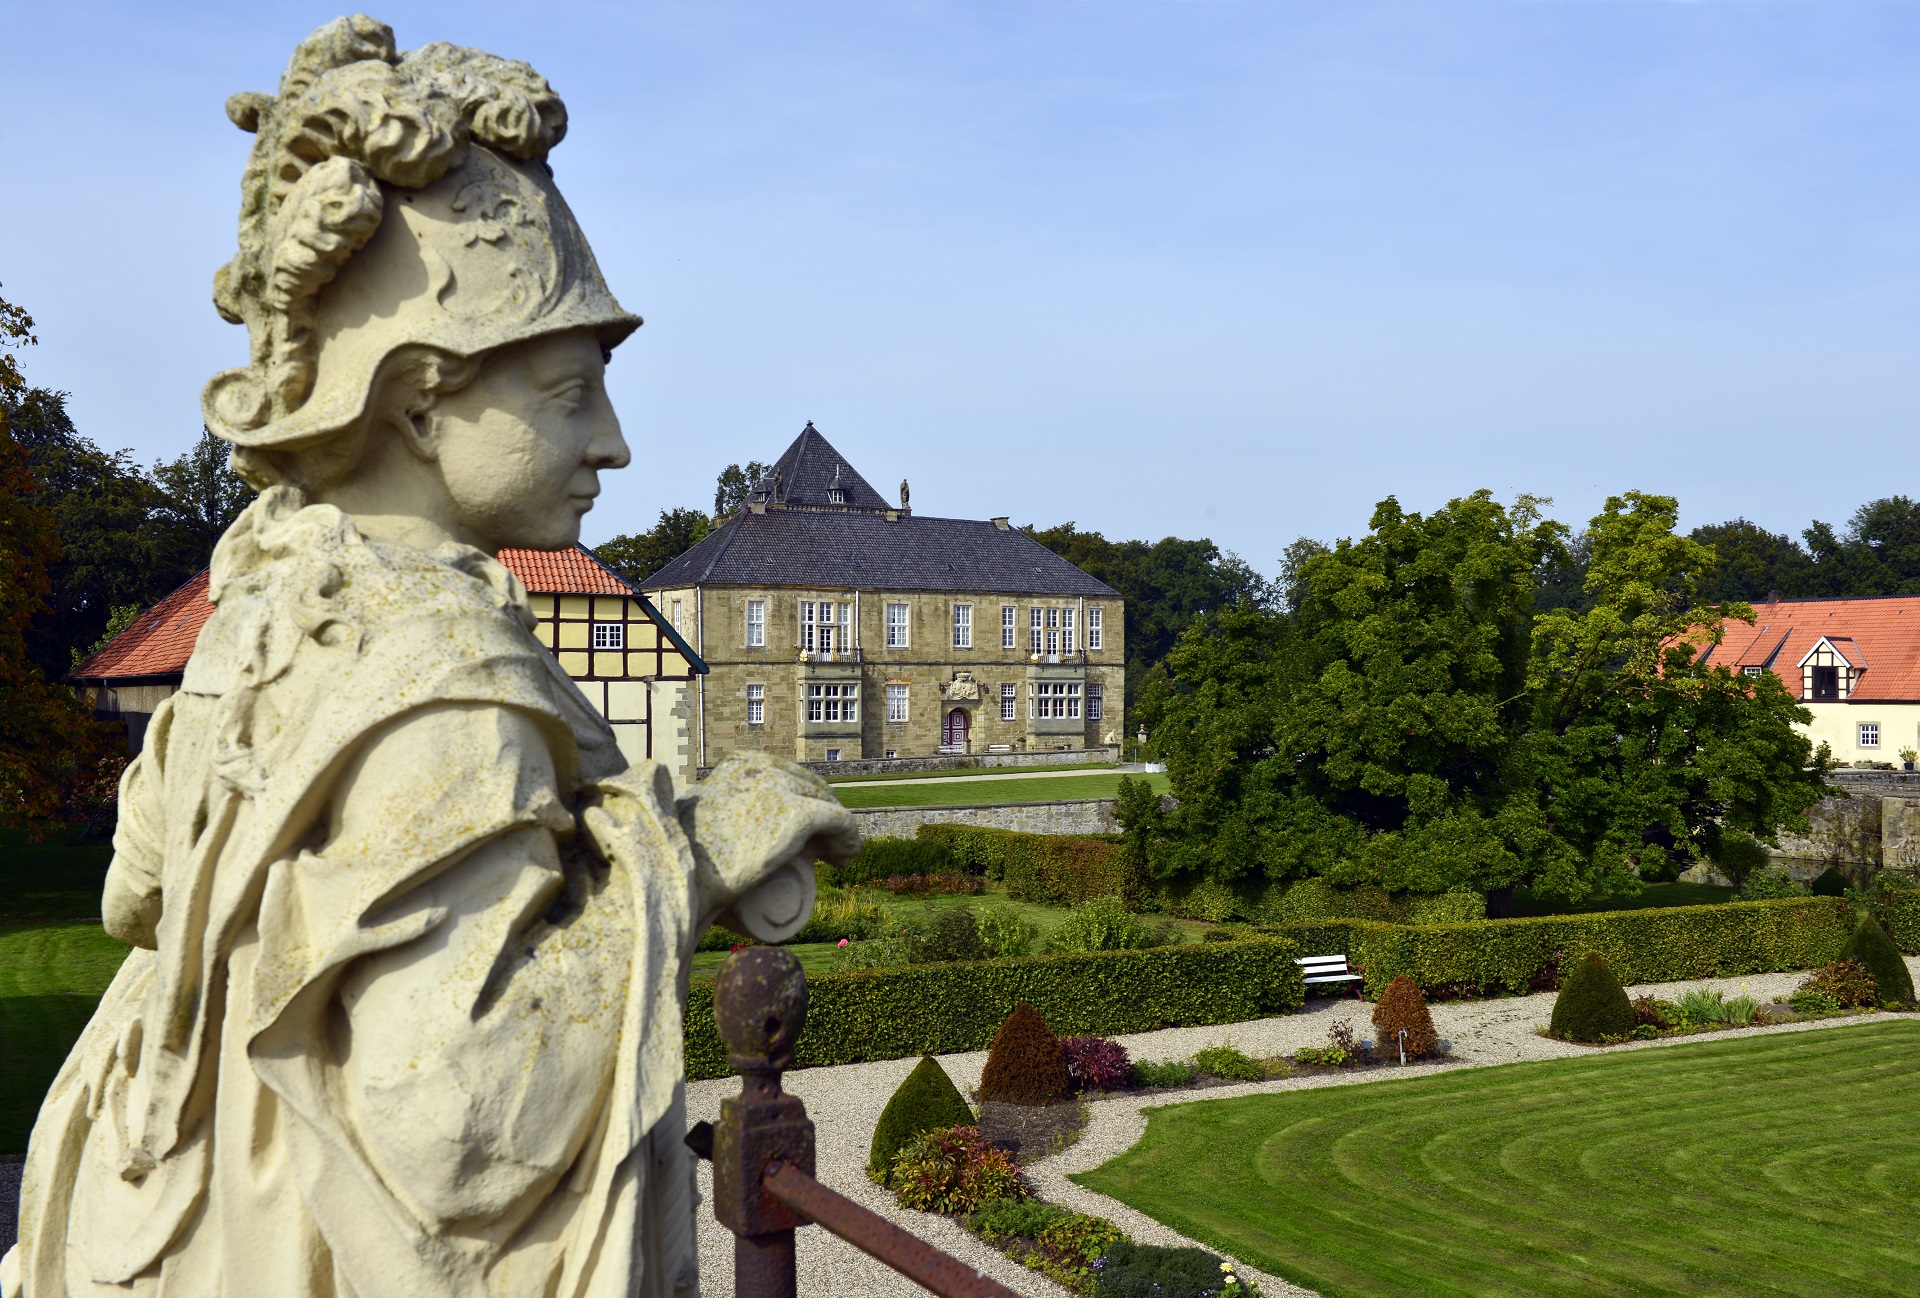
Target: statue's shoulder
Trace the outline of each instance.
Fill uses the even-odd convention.
[[[549,675],[544,651],[530,636],[531,614],[523,588],[499,562],[471,547],[445,546],[433,552],[367,541],[344,513],[329,505],[304,505],[291,493],[275,487],[262,495],[224,536],[213,560],[209,593],[217,608],[198,639],[182,685],[188,693],[224,695],[243,685],[264,686],[298,676],[370,689],[415,693],[454,672],[470,673],[479,665],[541,683]]]

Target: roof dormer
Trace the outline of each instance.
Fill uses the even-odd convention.
[[[1801,701],[1843,701],[1853,693],[1867,668],[1864,655],[1852,637],[1821,636],[1798,664],[1802,674]]]

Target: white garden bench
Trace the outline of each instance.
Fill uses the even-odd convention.
[[[1294,962],[1302,968],[1305,983],[1311,985],[1361,980],[1361,975],[1353,973],[1349,968],[1347,954],[1298,958]]]

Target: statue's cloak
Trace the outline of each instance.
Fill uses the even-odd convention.
[[[406,1295],[470,1298],[667,1298],[695,1287],[692,1172],[684,1149],[682,1025],[687,960],[710,919],[811,843],[838,857],[858,845],[849,818],[813,776],[765,758],[735,759],[683,799],[655,763],[626,766],[609,728],[531,636],[526,597],[512,576],[481,552],[452,546],[433,553],[365,542],[342,513],[271,488],[228,533],[214,559],[211,617],[176,694],[156,712],[142,756],[127,771],[104,908],[109,929],[137,943],[51,1088],[33,1134],[22,1186],[20,1245],[0,1267],[3,1298],[112,1293],[239,1298]],[[445,996],[462,996],[460,1015],[435,1014]]]

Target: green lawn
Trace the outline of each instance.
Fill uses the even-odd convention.
[[[1920,1293],[1920,1022],[1890,1022],[1474,1070],[1428,1078],[1175,1105],[1151,1110],[1144,1140],[1126,1155],[1076,1178],[1208,1244],[1333,1298],[1643,1295],[1783,1295],[1846,1298]]]
[[[826,782],[833,785],[880,781],[970,778],[1001,778],[1013,774],[1108,772],[1114,770],[1113,764],[1105,763],[1075,763],[1069,764],[1016,767],[972,767],[891,774],[855,775],[829,777]]]
[[[71,827],[35,844],[16,831],[0,831],[0,924],[98,918],[104,878],[112,853],[110,842],[75,843],[81,827]]]
[[[130,948],[105,934],[97,924],[67,924],[0,929],[0,1153],[24,1152],[33,1121],[46,1090]]]
[[[946,805],[986,805],[1083,799],[1109,799],[1117,796],[1120,773],[1082,775],[1065,774],[1039,779],[1014,779],[983,777],[944,783],[915,782],[907,785],[867,787],[860,784],[835,784],[834,790],[842,804],[850,808],[896,807]],[[1169,790],[1168,776],[1161,774],[1134,776],[1149,780],[1156,791],[1164,793]]]
[[[1633,896],[1590,897],[1576,903],[1548,895],[1535,896],[1526,888],[1517,888],[1514,895],[1515,913],[1521,917],[1712,904],[1734,900],[1734,890],[1726,887],[1678,882],[1648,884]]]

